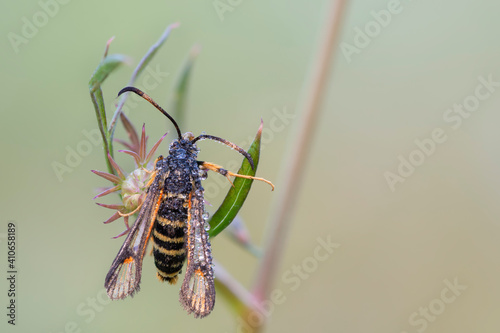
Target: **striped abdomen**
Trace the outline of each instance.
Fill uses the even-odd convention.
[[[186,257],[184,230],[186,226],[188,203],[185,195],[166,193],[159,208],[155,224],[152,231],[153,247],[153,252],[155,260],[155,264],[158,270],[157,275],[160,280],[168,282],[172,284],[176,282]]]

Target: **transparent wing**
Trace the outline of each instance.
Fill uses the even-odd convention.
[[[160,184],[164,176],[161,173],[156,175],[155,179],[149,189],[145,200],[140,210],[137,218],[112,264],[105,280],[105,286],[108,296],[112,299],[122,299],[130,295],[131,297],[138,290],[141,279],[142,263],[153,224],[155,220],[160,201],[162,197],[162,192]]]
[[[180,302],[188,313],[193,313],[196,318],[204,317],[212,312],[215,302],[215,291],[213,271],[211,251],[211,246],[208,238],[208,234],[204,227],[203,210],[204,212],[203,199],[203,191],[197,190],[190,194],[188,219],[187,224],[186,246],[187,250],[187,263],[186,274],[184,278],[180,293]]]

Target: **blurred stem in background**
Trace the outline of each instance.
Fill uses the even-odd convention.
[[[275,209],[269,221],[266,233],[266,243],[262,251],[263,255],[258,268],[252,292],[248,291],[221,266],[217,264],[217,281],[216,285],[221,294],[226,298],[232,307],[245,323],[245,332],[260,332],[264,330],[266,323],[264,304],[271,300],[270,293],[276,279],[289,230],[300,190],[311,144],[314,135],[321,103],[330,71],[334,51],[336,47],[342,20],[348,0],[332,0],[328,9],[317,52],[312,59],[310,73],[308,79],[304,84],[300,103],[296,111],[301,117],[297,127],[291,134],[292,139],[289,152],[283,166],[283,178],[279,183],[279,195],[276,200]],[[256,317],[263,320],[255,320]]]
[[[291,144],[282,169],[283,177],[279,187],[279,195],[276,200],[275,209],[268,223],[265,246],[262,251],[263,255],[258,267],[252,291],[248,290],[235,279],[218,262],[216,266],[216,285],[219,295],[226,299],[229,305],[246,324],[247,331],[260,332],[265,328],[266,318],[257,322],[248,320],[253,313],[265,313],[261,308],[263,303],[270,298],[270,293],[282,260],[283,252],[300,190],[307,161],[316,126],[321,103],[324,93],[343,16],[347,0],[332,0],[329,4],[317,52],[312,60],[309,76],[303,87],[302,95],[296,112],[301,118],[295,130],[291,134]],[[127,62],[128,58],[121,55],[107,55],[111,39],[107,44],[104,58],[98,66],[89,83],[89,88],[102,136],[107,166],[111,177],[116,173],[110,163],[113,153],[113,135],[119,115],[126,127],[129,121],[121,111],[128,95],[121,98],[109,125],[107,123],[101,85],[108,75],[120,65]],[[211,226],[210,236],[213,237],[228,226],[233,220],[244,201],[253,181],[238,178],[221,205],[210,221]],[[187,59],[174,91],[171,107],[176,117],[184,118],[189,78],[193,64],[200,50],[199,46],[194,46]],[[142,71],[165,41],[171,32],[179,24],[172,24],[165,31],[156,44],[152,46],[140,62],[131,77],[129,85],[133,84]],[[260,136],[262,129],[262,123],[255,139],[248,151],[256,163],[253,171],[245,159],[238,173],[243,174],[255,175],[260,151]],[[131,124],[128,131],[132,138],[137,136]]]
[[[333,54],[336,47],[342,20],[348,0],[332,0],[327,11],[324,27],[317,52],[312,61],[309,77],[303,88],[300,105],[298,105],[297,112],[301,117],[295,132],[291,133],[291,150],[282,169],[284,173],[283,178],[279,183],[279,196],[269,223],[269,228],[266,232],[267,239],[263,251],[263,256],[256,275],[253,294],[258,304],[269,299],[269,295],[276,278],[276,274],[279,269],[283,251],[297,202],[311,145],[315,132],[318,116],[328,77],[330,77],[330,69],[333,62]],[[253,328],[255,332],[261,332],[266,321],[261,321],[263,325]]]

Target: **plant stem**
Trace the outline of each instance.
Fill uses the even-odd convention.
[[[347,0],[332,0],[328,10],[324,30],[324,34],[320,41],[318,53],[313,59],[310,79],[303,88],[303,101],[299,106],[297,114],[301,114],[303,118],[299,121],[297,133],[293,133],[294,140],[292,145],[293,149],[285,164],[287,168],[283,179],[280,183],[280,194],[276,207],[270,220],[270,227],[264,250],[264,255],[257,272],[253,292],[255,298],[261,302],[267,298],[274,282],[291,222],[293,218],[294,209],[297,205],[297,200],[303,178],[311,143],[314,135],[321,102],[324,92],[327,79],[330,74],[330,66],[333,61],[333,53],[337,44],[341,21]],[[255,328],[255,332],[261,331],[263,326]]]
[[[244,287],[218,262],[214,259],[215,271],[215,277],[216,275],[215,283],[219,293],[223,296],[237,314],[241,314],[246,312],[250,309],[256,309],[257,303],[252,294]]]
[[[140,61],[133,73],[129,81],[128,85],[130,86],[134,85],[136,78],[139,76],[149,63],[150,61],[169,36],[172,29],[176,28],[180,25],[177,23],[173,23],[166,28],[162,35],[156,43],[150,47],[148,51]],[[110,134],[110,141],[112,142],[114,135],[117,120],[121,113],[121,111],[127,99],[129,94],[124,94],[121,98],[117,107],[114,113],[108,129],[108,131]]]
[[[112,168],[108,158],[108,153],[110,153],[110,148],[108,145],[108,141],[106,129],[105,111],[103,115],[101,111],[105,110],[104,109],[104,105],[103,100],[102,91],[100,88],[90,92],[90,96],[95,108],[98,125],[102,136],[105,159],[109,174],[115,174],[114,169]]]

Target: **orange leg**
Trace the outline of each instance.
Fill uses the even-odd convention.
[[[200,168],[210,170],[218,173],[226,177],[230,183],[234,186],[235,185],[231,182],[230,177],[236,177],[255,180],[262,181],[268,184],[272,187],[272,190],[274,190],[274,185],[269,181],[263,178],[256,177],[234,173],[225,169],[224,169],[220,166],[213,163],[207,162],[200,162]]]
[[[157,173],[156,169],[155,171],[151,171],[150,179],[149,180],[147,184],[146,183],[146,187],[152,186],[151,185],[153,182],[157,174]]]

